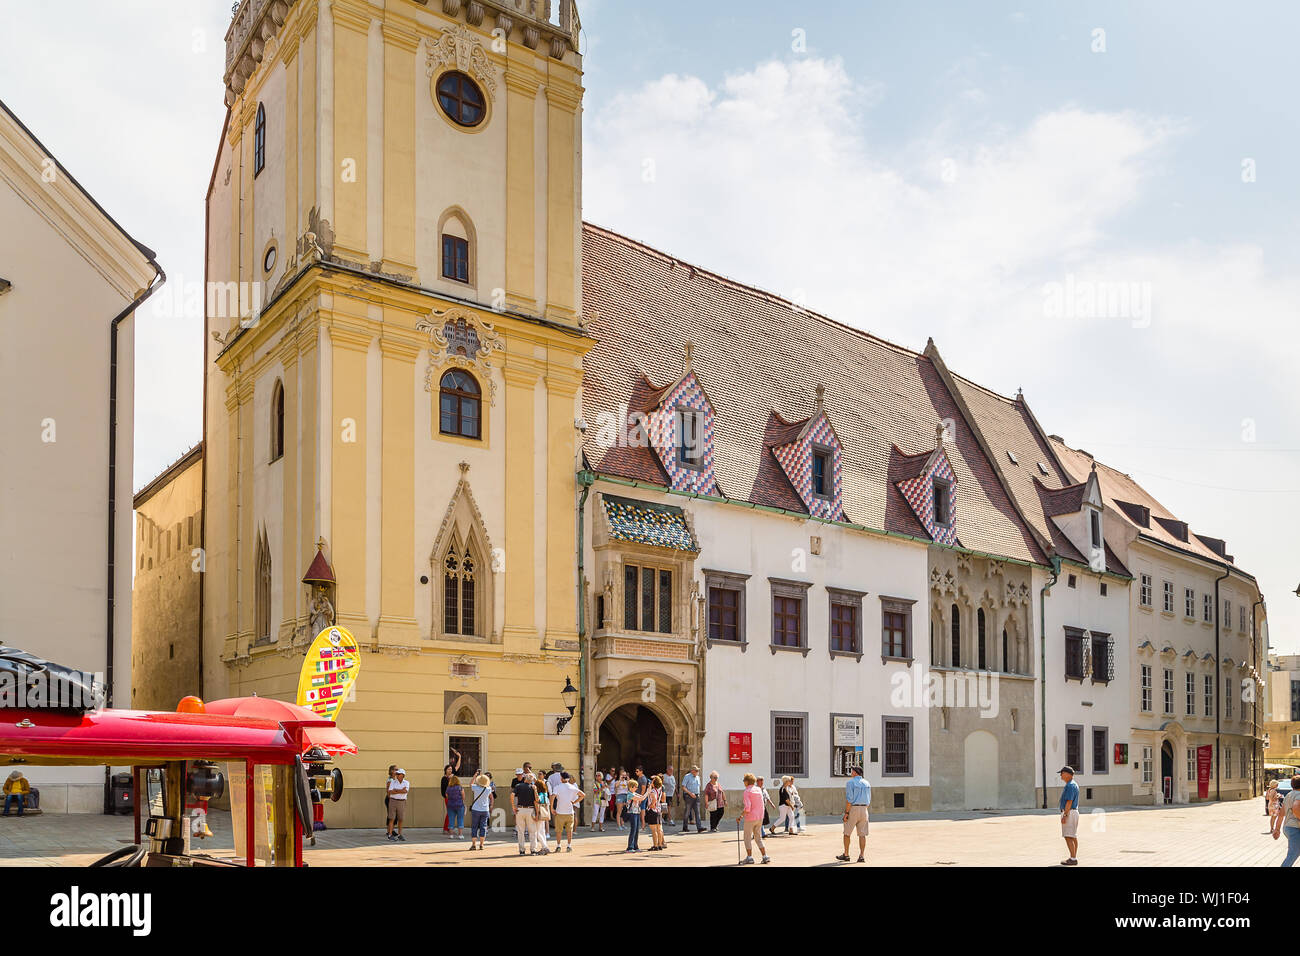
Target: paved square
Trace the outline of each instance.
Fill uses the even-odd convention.
[[[311,866],[552,866],[735,866],[738,860],[735,821],[728,817],[725,832],[701,835],[669,833],[667,852],[626,854],[626,833],[610,828],[603,834],[580,830],[572,852],[520,859],[513,829],[491,834],[487,851],[471,853],[468,841],[451,840],[437,830],[410,830],[405,843],[389,843],[381,830],[332,830],[317,834],[317,845],[304,851]],[[1285,853],[1285,842],[1271,839],[1259,798],[1240,802],[1167,808],[1119,808],[1086,812],[1079,830],[1081,866],[1278,866]],[[1053,866],[1066,856],[1056,813],[1049,810],[991,813],[972,812],[883,817],[872,820],[866,866]],[[0,865],[83,865],[129,842],[133,825],[129,817],[43,815],[24,819],[0,818]],[[842,865],[833,860],[842,849],[839,820],[823,817],[811,820],[805,834],[768,839],[772,866]],[[211,814],[214,837],[204,849],[216,856],[233,855],[229,814]],[[650,846],[649,835],[643,835],[642,847]],[[856,859],[856,838],[850,855]]]

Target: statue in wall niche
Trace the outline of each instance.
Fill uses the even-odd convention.
[[[335,609],[329,598],[327,586],[319,584],[312,586],[312,592],[308,607],[309,617],[313,637],[334,624]]]

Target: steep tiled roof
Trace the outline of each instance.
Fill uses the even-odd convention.
[[[1183,524],[1129,476],[1092,458],[1088,453],[1071,448],[1053,436],[1050,444],[1070,474],[1086,478],[1095,461],[1101,492],[1109,505],[1115,505],[1119,513],[1142,534],[1163,544],[1218,563],[1231,560],[1217,553],[1194,534],[1188,534],[1186,542],[1170,530],[1170,525],[1176,527]],[[1134,520],[1135,505],[1149,510],[1152,519],[1146,528]],[[1125,503],[1129,507],[1119,507],[1119,502]]]
[[[699,269],[597,226],[583,225],[584,313],[597,344],[584,361],[584,417],[590,424],[583,452],[595,471],[649,482],[645,459],[622,448],[607,448],[608,436],[620,429],[616,422],[641,382],[676,381],[682,375],[685,344],[694,342],[692,365],[715,410],[714,452],[717,481],[724,496],[799,511],[806,510],[770,450],[814,412],[816,385],[825,384],[825,411],[843,446],[844,509],[850,522],[925,537],[925,533],[895,485],[893,448],[911,457],[934,451],[936,423],[962,416],[928,357],[805,311],[780,298]],[[958,540],[963,547],[1023,560],[1046,561],[970,431],[960,427],[945,448],[957,478]]]
[[[699,548],[686,522],[682,508],[634,500],[605,494],[602,498],[611,538],[690,552],[698,552]]]

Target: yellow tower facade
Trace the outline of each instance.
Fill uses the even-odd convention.
[[[580,23],[572,3],[541,0],[243,0],[227,33],[226,121],[207,199],[207,301],[203,613],[205,693],[212,698],[256,694],[292,700],[306,645],[327,622],[349,627],[363,648],[361,675],[340,720],[361,751],[343,766],[350,782],[343,801],[326,809],[333,825],[378,825],[388,764],[407,769],[415,825],[442,824],[442,803],[434,788],[453,750],[462,757],[461,776],[488,769],[502,785],[523,761],[577,768],[579,744],[560,695],[568,677],[578,682],[576,537],[577,420],[582,357],[593,343],[580,327],[581,101]]]

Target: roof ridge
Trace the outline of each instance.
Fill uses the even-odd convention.
[[[583,220],[583,229],[600,233],[611,239],[671,263],[688,267],[696,273],[731,288],[788,308],[857,337],[870,341],[910,357],[928,360],[923,351],[919,351],[891,341],[871,332],[857,328],[801,305],[763,288],[727,276],[603,226]]]

